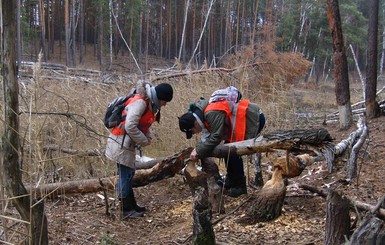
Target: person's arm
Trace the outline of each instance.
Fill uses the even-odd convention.
[[[128,136],[137,144],[141,146],[144,146],[149,144],[149,140],[145,134],[141,131],[138,128],[139,121],[142,116],[145,112],[147,108],[147,103],[143,100],[136,100],[126,106],[127,113],[125,125],[125,130]]]
[[[225,127],[226,113],[222,111],[210,111],[205,114],[205,120],[209,125],[210,129],[210,133],[207,139],[203,142],[198,143],[196,147],[196,151],[199,157],[201,158],[209,156],[214,148],[221,143],[222,139],[223,141]]]

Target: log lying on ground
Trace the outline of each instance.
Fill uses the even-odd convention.
[[[81,194],[101,191],[103,188],[108,189],[114,189],[117,181],[117,176],[102,178],[64,182],[40,185],[36,187],[27,186],[27,191],[36,197],[53,196],[64,194],[72,194],[77,193]],[[155,166],[149,169],[137,170],[134,176],[133,183],[134,187],[144,186],[150,183],[175,176],[178,173],[184,168],[184,162],[189,156],[193,148],[186,148],[181,152],[172,156],[168,157],[155,165]]]
[[[230,153],[240,155],[250,155],[254,153],[261,152],[267,152],[273,149],[290,150],[296,151],[300,149],[302,145],[309,145],[315,147],[319,146],[323,146],[324,144],[329,143],[333,140],[327,130],[323,128],[317,129],[298,130],[280,131],[276,131],[262,136],[257,138],[234,143],[224,144],[219,145],[215,147],[211,155],[211,156],[216,157],[225,157]]]

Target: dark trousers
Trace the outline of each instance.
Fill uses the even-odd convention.
[[[243,160],[241,156],[235,155],[230,155],[229,157],[225,157],[225,163],[227,167],[227,174],[226,178],[228,178],[228,180],[232,182],[237,183],[244,180],[245,174],[244,176]]]

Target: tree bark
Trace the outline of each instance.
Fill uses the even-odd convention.
[[[274,149],[296,150],[302,145],[321,146],[332,141],[332,139],[327,130],[323,128],[318,129],[299,130],[279,131],[275,131],[257,138],[234,143],[224,144],[219,145],[212,150],[211,156],[216,157],[224,157],[230,153],[240,155],[248,155],[259,152],[265,152]]]
[[[344,238],[349,236],[350,223],[349,208],[350,201],[349,203],[348,199],[343,197],[334,190],[329,190],[327,198],[326,222],[325,231],[325,238],[324,245],[336,245],[343,244],[345,240]]]
[[[264,184],[263,178],[262,174],[261,161],[262,158],[261,153],[258,153],[254,154],[254,185],[262,187]]]
[[[350,127],[353,121],[351,109],[349,85],[348,66],[347,60],[342,31],[338,0],[327,0],[327,14],[329,25],[330,30],[332,35],[333,42],[333,46],[334,54],[333,53],[334,67],[335,91],[336,99],[340,114],[340,129],[346,129]]]
[[[374,118],[380,116],[380,108],[378,103],[376,100],[377,73],[377,58],[378,50],[377,46],[378,42],[378,10],[379,0],[371,0],[368,2],[369,6],[369,10],[371,14],[369,16],[368,34],[367,53],[367,60],[366,83],[365,92],[366,96],[365,99],[366,111],[366,115],[369,119]]]
[[[192,212],[193,216],[193,229],[192,244],[200,245],[204,245],[209,244],[215,245],[215,235],[211,221],[212,215],[211,208],[211,204],[209,200],[208,195],[207,174],[203,172],[198,170],[195,166],[195,162],[189,161],[187,166],[185,172],[186,179],[192,193],[193,199],[193,208]]]
[[[14,30],[16,29],[15,20],[15,1],[1,0],[1,24],[0,28],[1,38],[0,52],[1,68],[1,74],[3,86],[3,118],[2,151],[1,171],[3,183],[0,184],[5,187],[8,196],[13,202],[22,219],[28,222],[31,226],[26,228],[30,233],[30,239],[29,243],[35,245],[48,244],[48,234],[47,219],[44,212],[44,201],[38,202],[31,200],[31,197],[23,185],[19,157],[20,153],[19,126],[19,117],[18,84],[16,76],[16,52],[15,35]],[[31,208],[30,204],[34,205]]]
[[[385,228],[384,221],[378,218],[371,214],[369,214],[365,216],[365,217],[362,224],[354,231],[348,244],[351,245],[370,245],[385,244]]]
[[[286,193],[286,187],[283,180],[282,175],[282,170],[279,166],[275,167],[273,175],[271,179],[267,181],[260,191],[253,193],[248,201],[247,210],[245,216],[239,219],[238,218],[238,222],[244,224],[254,224],[258,222],[270,221],[275,219],[281,215],[282,209],[283,204]]]

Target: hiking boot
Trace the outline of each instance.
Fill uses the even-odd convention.
[[[243,194],[247,194],[246,180],[245,175],[237,180],[231,183],[232,184],[230,188],[226,189],[225,194],[231,197],[237,197]]]
[[[133,189],[131,189],[130,193],[129,191],[129,196],[128,196],[130,201],[132,202],[132,206],[135,211],[138,212],[145,212],[146,210],[147,209],[143,206],[137,204],[134,193]]]
[[[144,213],[142,212],[138,212],[134,210],[129,210],[131,211],[123,211],[122,216],[124,217],[121,219],[136,218],[143,217],[144,215]]]
[[[131,195],[121,199],[122,211],[122,219],[133,218],[143,217],[144,215],[144,213],[143,212],[139,212],[135,210],[133,200],[131,197]]]
[[[234,197],[238,197],[243,194],[247,194],[247,188],[243,187],[232,187],[228,189],[227,189],[225,193],[227,196]]]

